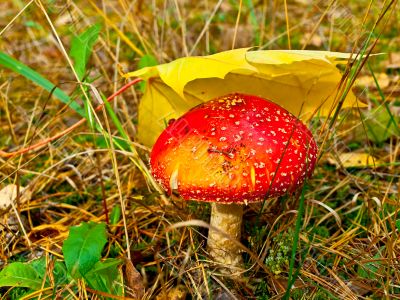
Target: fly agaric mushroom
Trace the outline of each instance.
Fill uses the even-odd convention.
[[[317,146],[309,129],[294,116],[279,105],[259,97],[241,94],[230,94],[212,100],[195,107],[169,125],[158,138],[151,152],[150,159],[152,174],[169,194],[175,189],[183,199],[212,202],[211,225],[207,242],[210,255],[218,262],[225,265],[240,266],[242,260],[237,242],[240,238],[243,209],[243,204],[260,201],[295,191],[313,171],[317,155]],[[225,233],[225,237],[212,229],[214,227]]]

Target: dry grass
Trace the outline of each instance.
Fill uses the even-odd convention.
[[[279,299],[285,294],[298,204],[296,197],[270,201],[262,211],[260,205],[246,207],[242,242],[256,257],[244,253],[247,270],[240,278],[221,275],[215,264],[209,260],[205,247],[206,227],[186,226],[170,229],[173,224],[196,219],[208,221],[209,205],[182,201],[175,196],[167,207],[149,182],[135,166],[136,153],[105,149],[101,136],[91,132],[89,126],[81,126],[72,133],[36,151],[6,159],[0,158],[0,187],[13,183],[26,188],[15,208],[0,212],[0,267],[14,261],[27,261],[43,256],[62,259],[61,247],[70,227],[85,221],[106,222],[108,213],[116,206],[125,205],[123,210],[125,218],[108,227],[109,241],[103,257],[129,257],[142,276],[146,289],[145,299],[174,299]],[[101,21],[103,28],[90,62],[90,77],[95,88],[105,95],[110,95],[123,85],[119,70],[135,70],[142,54],[152,54],[160,63],[188,55],[201,55],[244,46],[259,46],[266,49],[316,49],[338,51],[358,51],[383,10],[383,3],[347,1],[335,6],[329,1],[142,1],[111,0],[103,1],[30,1],[9,0],[0,2],[0,49],[37,71],[79,101],[82,97],[66,52],[73,36],[94,23]],[[305,209],[295,267],[299,272],[291,293],[292,299],[400,299],[399,236],[399,167],[400,147],[396,135],[377,145],[368,140],[358,114],[339,114],[334,125],[321,131],[322,124],[314,124],[320,143],[327,137],[322,157],[305,193]],[[54,135],[78,121],[79,116],[28,80],[6,69],[0,69],[0,149],[9,151],[26,146]],[[398,56],[400,19],[399,11],[394,2],[381,22],[376,27],[375,38],[381,33],[373,52],[387,52]],[[388,103],[393,114],[399,114],[399,76],[392,65],[386,86],[378,88],[369,76],[370,90],[358,96],[372,108],[376,105],[372,100]],[[129,137],[134,140],[136,132],[137,109],[140,93],[132,88],[115,99],[112,105]],[[349,151],[371,153],[383,163],[375,168],[355,168],[335,167],[327,161]],[[79,283],[78,291],[69,286],[62,287],[72,297],[97,299],[102,296]],[[375,74],[383,74],[393,61],[383,56],[370,59]],[[98,112],[99,121],[116,136],[116,129],[103,113]],[[147,164],[148,148],[132,143],[143,163]],[[12,298],[13,292],[0,287],[4,299]],[[48,299],[53,294],[41,290],[41,297]],[[371,75],[365,67],[360,74]],[[125,251],[129,241],[130,252]]]

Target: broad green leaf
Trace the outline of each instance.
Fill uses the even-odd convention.
[[[60,100],[83,117],[85,116],[84,111],[78,103],[74,101],[66,94],[62,90],[58,88],[52,83],[46,79],[41,75],[27,66],[4,53],[0,51],[0,65],[13,71],[23,76],[49,92],[54,96]]]
[[[54,261],[54,266],[52,271],[54,280],[56,286],[61,284],[65,284],[70,281],[68,277],[68,276],[65,264],[63,261],[56,261],[58,260]],[[45,276],[46,272],[46,259],[43,255],[43,257],[30,261],[29,264],[36,272],[41,281],[42,285],[42,281]],[[45,287],[49,286],[50,284],[49,276],[46,276],[46,280]]]
[[[74,61],[74,68],[80,80],[82,80],[85,74],[86,70],[86,66],[92,52],[93,47],[97,40],[101,29],[101,24],[95,24],[87,29],[79,35],[75,36],[72,40],[71,44],[70,55]]]
[[[66,284],[71,281],[71,277],[68,274],[66,266],[64,262],[62,261],[56,261],[54,265],[53,274],[53,275],[55,282],[55,286]]]
[[[166,122],[172,118],[177,118],[194,106],[210,99],[230,93],[238,92],[256,95],[272,100],[304,120],[309,119],[316,111],[321,116],[327,116],[335,104],[336,93],[342,76],[336,65],[346,63],[352,54],[322,51],[282,51],[274,50],[250,51],[246,49],[237,49],[203,57],[190,57],[178,59],[170,63],[145,68],[126,74],[125,77],[139,77],[147,81],[146,89],[140,103],[139,110],[138,139],[145,145],[151,146],[165,127]],[[356,97],[350,92],[345,99],[343,107],[351,107],[355,105]]]
[[[40,258],[26,263],[16,262],[9,265],[0,272],[0,286],[24,287],[29,288],[33,291],[41,289],[43,285],[43,278],[47,277],[43,287],[47,287],[51,284],[48,276],[46,276],[46,260],[44,256]],[[64,262],[60,261],[55,261],[53,271],[53,275],[55,286],[68,283],[71,279],[68,275]]]
[[[80,278],[90,271],[95,264],[100,260],[102,250],[107,241],[105,223],[98,223],[90,222],[88,223],[83,223],[79,226],[71,227],[69,236],[65,241],[62,248],[66,265],[70,275],[74,278]]]
[[[35,289],[40,289],[42,284],[42,280],[37,272],[33,266],[28,263],[14,262],[5,267],[0,273],[0,287],[10,286],[13,287],[23,287]]]
[[[105,292],[110,294],[122,296],[122,279],[119,272],[118,267],[122,262],[120,259],[108,259],[101,262],[97,262],[89,272],[85,275],[85,279],[91,288],[96,290]]]
[[[43,257],[30,261],[29,264],[36,272],[36,273],[40,274],[39,277],[43,278],[44,273],[45,275],[46,269],[46,259],[43,255]]]

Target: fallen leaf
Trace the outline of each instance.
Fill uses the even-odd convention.
[[[126,259],[125,262],[125,270],[126,286],[127,284],[129,294],[136,299],[142,299],[145,293],[145,289],[143,281],[141,274],[137,271],[130,259]]]
[[[16,204],[18,187],[14,184],[10,184],[1,189],[0,192],[0,212],[8,210],[11,207],[13,203]],[[24,202],[31,198],[30,197],[30,193],[26,192],[24,188],[20,186],[19,189],[20,195],[20,199],[23,203]]]
[[[282,106],[295,115],[307,121],[315,112],[322,116],[327,116],[334,105],[337,88],[342,77],[335,65],[346,63],[351,54],[322,51],[285,51],[271,50],[249,51],[249,48],[242,48],[202,57],[191,57],[181,58],[166,64],[148,67],[123,75],[127,77],[140,77],[147,82],[145,91],[139,106],[138,139],[147,146],[151,146],[165,127],[169,119],[177,118],[194,106],[219,96],[235,92],[257,95],[271,100]],[[351,107],[355,105],[356,97],[350,92],[345,99],[343,107]]]
[[[339,167],[343,166],[345,168],[363,168],[374,167],[378,165],[383,163],[383,162],[375,158],[369,154],[367,153],[351,152],[347,152],[349,153],[343,153],[339,155],[337,159],[331,156],[328,158],[328,162],[334,165],[339,168]]]

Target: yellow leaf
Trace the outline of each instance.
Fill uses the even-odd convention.
[[[345,168],[361,168],[374,167],[378,165],[381,165],[383,162],[375,158],[369,154],[367,153],[350,152],[348,153],[341,153],[337,159],[335,159],[332,157],[328,158],[328,161],[332,164],[336,165],[338,167],[342,166]]]
[[[352,54],[322,51],[291,51],[271,50],[251,51],[247,48],[242,48],[202,57],[193,57],[181,58],[169,63],[145,68],[125,74],[125,77],[139,77],[147,81],[146,89],[139,105],[138,139],[147,146],[152,146],[158,136],[166,126],[169,119],[178,117],[194,106],[216,97],[235,92],[250,94],[263,97],[275,102],[303,120],[310,118],[316,112],[321,116],[327,116],[335,103],[336,92],[342,76],[336,66],[340,63],[346,63]],[[344,102],[343,108],[355,106],[356,97],[350,92]]]

